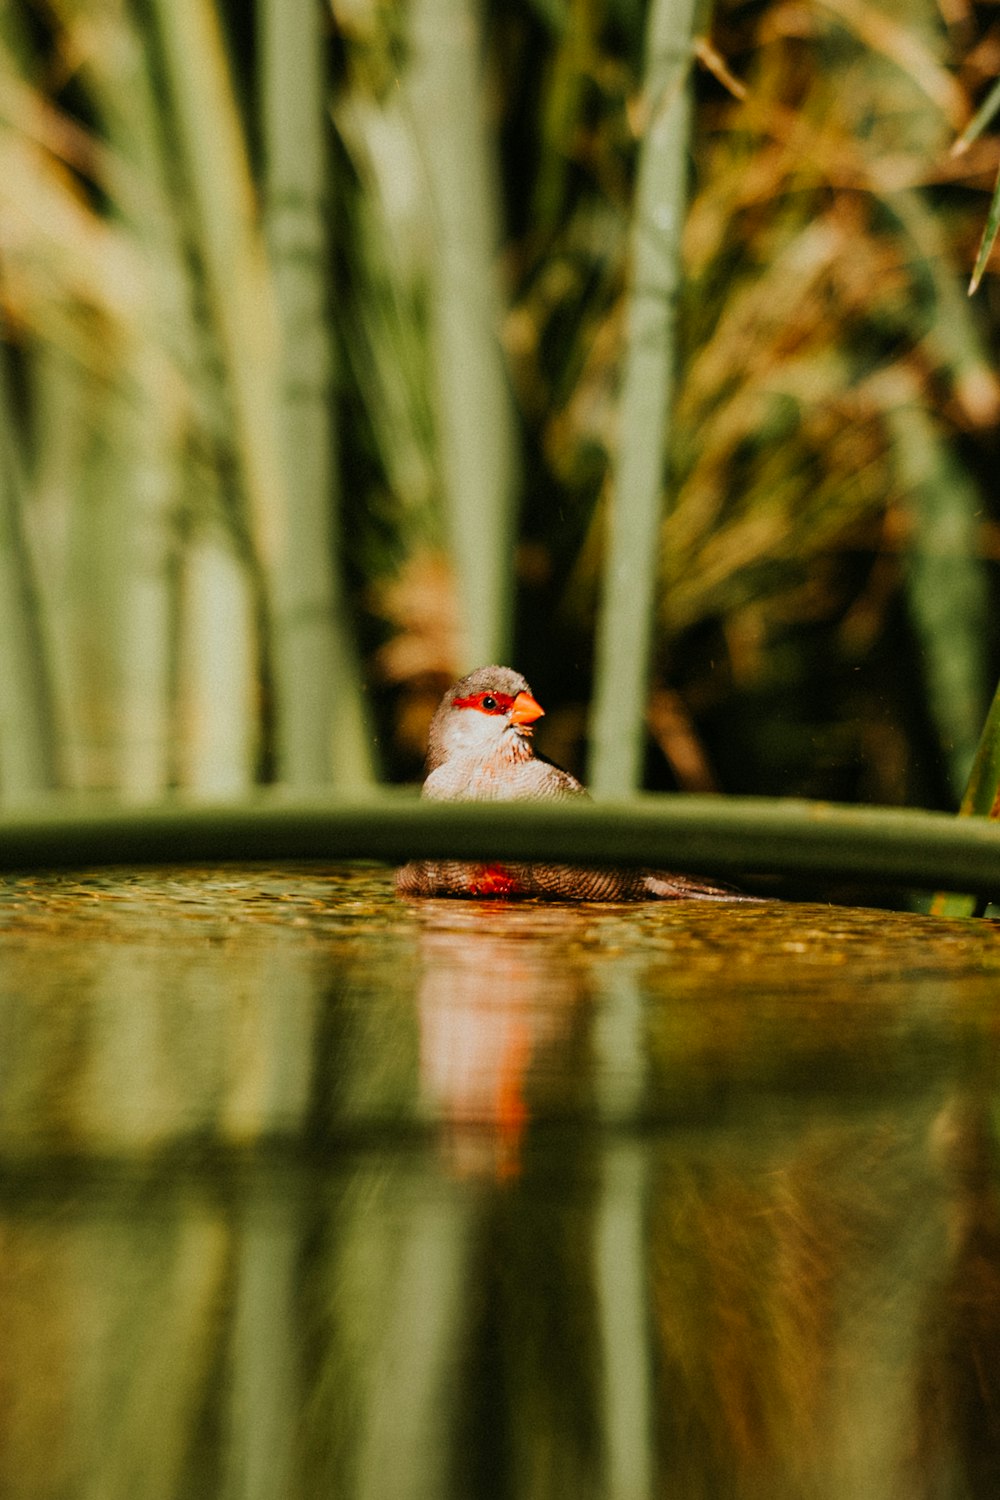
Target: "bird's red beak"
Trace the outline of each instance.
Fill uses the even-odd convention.
[[[528,725],[544,715],[544,710],[530,693],[521,690],[514,699],[509,716],[510,722],[516,725]]]

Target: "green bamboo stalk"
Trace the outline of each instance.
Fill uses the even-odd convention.
[[[326,752],[313,749],[314,741],[328,742],[330,720],[314,721],[312,696],[302,693],[303,661],[316,659],[312,647],[300,651],[300,642],[313,636],[313,624],[295,614],[303,597],[292,592],[291,571],[302,555],[290,550],[290,520],[284,449],[279,432],[279,346],[276,309],[261,238],[257,233],[254,200],[245,146],[216,13],[208,0],[152,0],[177,126],[213,322],[220,346],[231,409],[234,451],[249,509],[249,528],[264,577],[273,637],[270,656],[275,704],[279,777],[299,787],[313,782]],[[345,647],[331,671],[338,685],[336,739],[345,749],[342,759],[350,780],[368,779],[360,704],[352,696],[350,658]],[[322,630],[332,654],[336,649],[329,615]]]
[[[431,333],[436,376],[440,458],[460,606],[459,668],[508,659],[512,619],[513,500],[518,483],[513,406],[500,341],[502,306],[496,271],[498,245],[496,168],[485,124],[481,73],[482,27],[476,0],[414,0],[410,7],[410,66],[406,90],[427,182],[433,241],[429,271],[431,295]]]
[[[114,379],[102,384],[49,350],[35,374],[43,443],[58,422],[72,430],[66,451],[41,463],[38,476],[47,513],[37,523],[40,590],[58,694],[61,754],[67,785],[90,789],[116,787],[126,796],[146,801],[167,791],[170,737],[168,548],[171,470],[152,388],[146,381],[152,349],[122,338]]]
[[[164,793],[170,783],[173,753],[173,639],[176,608],[173,567],[183,466],[176,379],[191,370],[195,340],[189,280],[178,215],[174,210],[147,50],[126,4],[96,5],[93,0],[79,0],[64,9],[68,27],[89,13],[90,23],[104,27],[105,45],[88,53],[83,71],[100,110],[109,145],[123,169],[113,210],[137,245],[146,277],[142,325],[122,330],[115,385],[104,404],[103,418],[114,426],[117,487],[109,499],[115,510],[118,573],[113,582],[115,598],[117,781],[123,796],[143,801]]]
[[[129,811],[58,797],[0,815],[0,869],[75,868],[103,864],[146,864],[257,859],[385,860],[444,857],[560,861],[733,874],[757,872],[887,884],[903,888],[973,890],[989,895],[1000,892],[1000,827],[988,820],[941,813],[778,800],[662,794],[574,806],[533,802],[509,804],[499,820],[494,807],[483,804],[448,805],[385,792],[353,798],[262,796],[246,802],[213,806],[174,803]]]
[[[598,622],[589,780],[596,795],[623,795],[641,784],[645,712],[652,644],[664,467],[669,452],[674,379],[676,317],[691,118],[690,70],[695,0],[652,0],[647,28],[644,91],[646,126],[640,149],[630,248],[630,276],[618,446],[613,468],[613,491],[603,593]]]
[[[378,131],[373,134],[368,112],[350,92],[338,97],[335,121],[340,140],[350,154],[358,184],[344,183],[337,202],[345,240],[351,251],[354,283],[342,311],[344,324],[340,347],[371,424],[375,444],[396,508],[396,542],[405,557],[428,545],[439,551],[443,546],[443,525],[438,482],[433,393],[428,378],[428,342],[425,325],[426,287],[416,243],[420,236],[422,203],[410,203],[405,193],[415,155],[411,127],[399,102],[377,114]],[[393,147],[386,150],[381,132],[389,132]]]
[[[254,536],[266,568],[274,569],[284,544],[287,522],[287,503],[275,429],[274,390],[276,327],[273,289],[267,274],[263,245],[256,231],[256,208],[245,146],[217,15],[210,0],[152,0],[181,156],[214,329],[218,337],[228,385],[237,458],[246,486]]]
[[[59,606],[59,627],[64,643],[71,698],[71,725],[76,738],[75,752],[82,787],[90,791],[119,788],[122,766],[123,641],[128,630],[122,581],[126,571],[123,512],[132,471],[126,457],[134,438],[130,413],[118,383],[95,383],[88,414],[91,429],[71,504],[63,583],[65,595]]]
[[[114,784],[128,798],[147,800],[163,793],[174,774],[177,716],[174,712],[178,519],[185,488],[194,514],[222,511],[216,466],[202,461],[195,474],[192,452],[223,445],[226,401],[210,336],[200,328],[194,304],[200,290],[191,271],[185,217],[177,187],[178,172],[156,89],[148,37],[139,32],[128,5],[119,0],[54,0],[67,30],[86,24],[102,30],[103,46],[85,50],[80,70],[112,150],[107,171],[111,212],[135,245],[144,277],[138,312],[118,329],[113,371],[88,417],[100,436],[93,446],[97,480],[76,525],[78,478],[62,502],[70,514],[62,549],[65,574],[50,590],[67,679],[75,785]],[[234,657],[211,629],[190,657],[210,684],[214,702],[228,702],[234,694],[220,679],[220,664]],[[246,738],[242,721],[233,720],[231,737],[238,748]]]
[[[57,344],[45,342],[31,347],[27,366],[36,440],[30,463],[32,502],[28,516],[32,548],[37,564],[39,606],[49,651],[56,709],[60,783],[80,792],[111,788],[116,782],[119,685],[120,599],[115,583],[120,571],[121,516],[114,451],[121,422],[120,390],[111,390]]]
[[[328,213],[327,112],[323,10],[318,0],[258,0],[261,70],[261,111],[266,170],[265,218],[281,328],[279,428],[288,507],[286,535],[274,581],[274,632],[286,697],[278,750],[285,778],[292,784],[364,784],[374,779],[371,743],[339,565],[338,486],[334,440],[334,349],[330,331]]]
[[[72,790],[85,786],[81,761],[82,731],[74,711],[72,631],[66,627],[72,609],[67,594],[67,559],[73,507],[82,503],[80,476],[83,471],[89,415],[86,373],[61,347],[48,343],[33,343],[26,352],[25,369],[33,418],[34,441],[28,462],[32,502],[25,516],[32,553],[36,560],[39,607],[48,641],[56,715],[61,784]]]
[[[81,25],[101,30],[103,46],[85,50],[80,70],[111,148],[105,168],[112,214],[135,246],[144,277],[137,311],[118,328],[113,372],[91,417],[104,440],[99,511],[108,526],[97,555],[88,559],[102,585],[83,577],[78,614],[100,608],[102,627],[74,665],[90,679],[94,662],[110,657],[101,694],[85,681],[83,698],[112,701],[111,713],[104,715],[115,743],[103,751],[114,758],[116,782],[124,795],[144,801],[164,792],[172,776],[176,717],[173,710],[178,522],[184,488],[190,492],[192,512],[218,514],[222,508],[216,467],[206,462],[192,475],[191,451],[223,445],[225,398],[210,338],[199,326],[194,304],[199,290],[191,270],[175,164],[154,79],[148,38],[139,32],[128,4],[117,0],[53,0],[68,32]],[[218,691],[220,653],[211,633],[193,655]],[[72,653],[76,632],[57,585],[55,608]],[[86,537],[82,537],[85,559],[74,576],[87,575]],[[63,504],[71,508],[77,503],[70,489]],[[76,783],[94,779],[85,772]]]
[[[121,484],[116,497],[121,527],[120,633],[116,644],[119,658],[118,783],[123,796],[144,801],[165,793],[170,781],[172,718],[171,710],[173,601],[171,567],[177,492],[168,436],[155,400],[157,351],[146,344],[134,351],[132,388],[124,398],[127,410],[122,437],[127,446],[121,455]]]
[[[233,549],[232,540],[217,522],[214,527],[201,521],[188,541],[182,565],[181,608],[178,647],[178,716],[182,730],[177,755],[179,785],[202,796],[234,796],[246,793],[253,783],[259,757],[254,602],[246,568]]]
[[[58,785],[55,714],[48,657],[33,566],[24,527],[25,492],[21,460],[3,360],[4,351],[0,345],[0,640],[3,644],[3,659],[0,674],[0,792],[7,801],[23,798]]]

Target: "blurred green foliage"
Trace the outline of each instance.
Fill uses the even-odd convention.
[[[967,305],[963,285],[984,208],[946,156],[993,39],[970,12],[962,25],[975,65],[957,67],[959,26],[949,40],[934,6],[909,7],[901,20],[874,6],[721,5],[716,8],[708,61],[740,82],[699,74],[674,450],[661,562],[660,673],[680,694],[727,788],[884,800],[948,801],[962,789],[995,665],[988,596],[990,471],[999,386],[988,358],[993,306]],[[545,244],[528,301],[542,438],[538,506],[559,505],[543,534],[553,552],[566,545],[564,605],[576,650],[585,652],[601,560],[601,505],[613,432],[629,182],[619,180],[619,198],[586,190],[622,166],[621,120],[632,75],[625,55],[587,144],[592,178],[563,219],[559,244]],[[563,528],[567,490],[577,495],[583,546]]]
[[[417,774],[429,708],[473,641],[493,641],[525,671],[548,710],[546,748],[581,766],[606,523],[613,488],[637,153],[649,122],[641,93],[646,7],[617,0],[538,0],[485,7],[335,0],[316,36],[329,89],[325,177],[307,186],[325,216],[327,248],[303,273],[303,292],[328,308],[329,354],[296,378],[315,391],[327,358],[337,484],[329,496],[334,591],[310,603],[277,571],[297,465],[279,443],[277,409],[297,399],[280,358],[288,295],[276,305],[259,214],[268,149],[260,54],[271,10],[194,0],[170,15],[219,42],[198,117],[184,115],[162,6],[123,0],[11,0],[0,15],[0,285],[13,457],[1,472],[25,545],[7,550],[44,660],[0,706],[0,788],[15,793],[10,765],[38,765],[40,781],[151,794],[170,786],[235,786],[282,775],[280,724],[311,669],[276,647],[285,620],[319,608],[355,648],[385,776]],[[990,6],[928,0],[722,0],[700,19],[689,75],[694,107],[670,451],[661,454],[664,480],[646,783],[955,807],[1000,663],[994,609],[997,286],[988,270],[975,300],[965,297],[998,162],[990,129],[951,154],[1000,64],[1000,26]],[[417,86],[427,38],[453,48],[458,78],[480,78],[467,121],[429,113]],[[498,403],[510,403],[482,444],[487,477],[514,476],[473,495],[456,475]],[[428,163],[445,161],[470,184],[445,220]],[[508,394],[499,394],[490,339],[505,355]],[[490,337],[461,341],[463,324],[485,319]],[[23,752],[28,727],[48,753]],[[220,232],[205,215],[229,203]]]

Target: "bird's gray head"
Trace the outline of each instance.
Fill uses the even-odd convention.
[[[524,747],[532,732],[531,726],[544,712],[533,696],[525,678],[510,668],[493,665],[478,668],[450,688],[437,708],[430,726],[427,771],[431,772],[451,757],[472,755],[490,757],[506,742],[512,747]]]

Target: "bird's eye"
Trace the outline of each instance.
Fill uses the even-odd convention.
[[[490,713],[497,708],[497,700],[491,695],[486,695],[482,700],[482,708]]]

